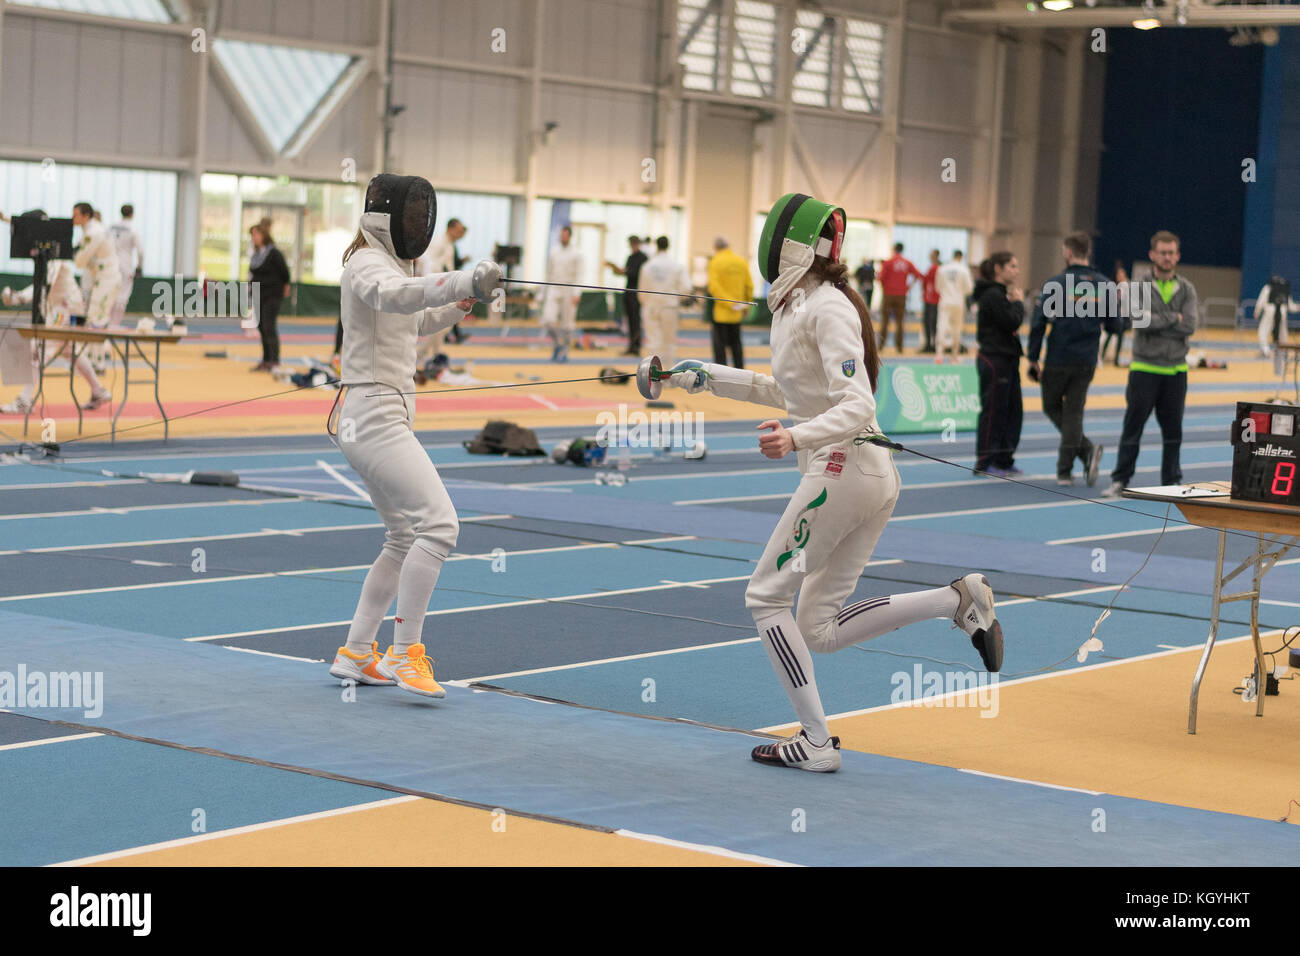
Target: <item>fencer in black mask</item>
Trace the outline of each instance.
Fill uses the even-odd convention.
[[[399,259],[416,260],[428,247],[434,231],[437,211],[436,194],[431,184],[421,177],[383,173],[372,178],[367,189],[364,212],[389,214],[390,220],[390,233],[394,249]]]

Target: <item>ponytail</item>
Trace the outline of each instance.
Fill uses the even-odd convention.
[[[359,228],[353,240],[343,254],[341,263],[345,266],[353,253],[366,246],[367,242],[363,234]]]
[[[832,263],[828,259],[818,256],[809,271],[809,275],[830,282],[847,297],[857,312],[860,320],[864,354],[864,364],[869,380],[872,392],[876,392],[880,365],[875,333],[868,306],[848,280],[848,268],[846,264],[837,262]]]

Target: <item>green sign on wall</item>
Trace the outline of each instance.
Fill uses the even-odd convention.
[[[954,426],[958,431],[975,429],[980,406],[980,392],[977,372],[973,365],[929,365],[919,364],[882,365],[876,398],[878,423],[885,434],[935,432]]]

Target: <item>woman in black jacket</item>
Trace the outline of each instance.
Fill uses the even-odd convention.
[[[1011,252],[1002,251],[994,253],[980,264],[980,280],[976,282],[973,293],[978,308],[976,364],[981,388],[981,408],[978,420],[976,472],[1001,477],[1016,476],[1024,473],[1014,465],[1014,455],[1019,442],[1023,417],[1019,362],[1023,351],[1018,330],[1024,319],[1024,292],[1017,286],[1019,263]]]
[[[280,362],[280,347],[277,323],[279,311],[284,300],[290,294],[290,274],[284,258],[272,240],[268,225],[263,222],[251,227],[250,232],[253,248],[250,263],[250,280],[253,284],[255,311],[262,343],[262,361],[254,367],[253,371],[272,371]]]

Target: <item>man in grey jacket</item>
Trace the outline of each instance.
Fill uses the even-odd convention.
[[[1137,307],[1146,303],[1133,303],[1135,336],[1126,394],[1126,407],[1117,465],[1112,474],[1112,483],[1102,497],[1119,497],[1135,473],[1142,431],[1154,409],[1162,434],[1161,485],[1174,485],[1181,482],[1180,451],[1187,384],[1187,355],[1189,338],[1195,331],[1198,313],[1197,293],[1191,282],[1174,272],[1180,257],[1179,237],[1162,229],[1152,237],[1150,254],[1154,274],[1142,298],[1150,300],[1147,309]]]

